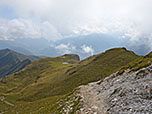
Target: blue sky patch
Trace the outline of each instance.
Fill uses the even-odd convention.
[[[12,19],[17,18],[17,16],[13,8],[10,7],[6,5],[0,5],[0,17],[3,18],[8,19]]]

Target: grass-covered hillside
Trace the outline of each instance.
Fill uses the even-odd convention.
[[[111,49],[105,52],[98,55],[95,55],[84,60],[80,61],[78,55],[66,55],[54,58],[46,58],[34,61],[29,65],[21,71],[6,77],[0,80],[0,97],[5,98],[5,99],[0,100],[0,113],[3,112],[7,114],[14,114],[17,112],[23,114],[40,114],[61,113],[64,106],[68,105],[67,101],[73,102],[77,104],[80,100],[74,96],[74,89],[79,86],[91,82],[103,79],[110,74],[118,70],[129,63],[136,60],[140,57],[133,53],[134,52],[129,51],[124,48],[114,48],[116,49]],[[74,103],[72,106],[75,111],[78,107]],[[13,104],[12,106],[5,102]],[[75,112],[70,112],[72,114]]]
[[[118,73],[121,74],[127,69],[131,69],[129,70],[134,71],[140,70],[140,69],[148,66],[151,65],[152,61],[152,52],[151,52],[147,55],[142,57],[138,57],[135,61],[133,61],[126,65],[121,68]]]
[[[34,56],[29,56],[18,53],[9,49],[3,49],[5,50],[0,50],[0,78],[15,72],[19,71],[29,64],[31,63],[31,61],[35,60],[40,59],[40,57]]]

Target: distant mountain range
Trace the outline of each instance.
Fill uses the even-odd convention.
[[[0,40],[0,49],[3,49],[8,48],[18,52],[22,54],[29,55],[39,54],[38,52],[42,49],[47,47],[49,46],[49,42],[46,40],[41,38],[39,39],[34,39],[28,38],[30,39],[26,38],[28,39],[22,39],[6,40]]]
[[[53,57],[60,56],[64,54],[72,54],[74,53],[79,55],[81,59],[88,57],[91,55],[92,55],[92,53],[85,53],[82,48],[84,46],[92,48],[94,54],[97,54],[111,48],[116,47],[120,47],[121,45],[120,41],[116,38],[112,36],[108,35],[98,34],[90,34],[92,35],[81,36],[66,38],[63,41],[62,39],[57,41],[49,41],[43,38],[31,39],[32,38],[20,39],[15,39],[11,41],[7,40],[0,40],[0,49],[3,49],[8,48],[16,51],[23,54],[28,55],[44,56]]]
[[[31,63],[31,61],[40,59],[40,57],[36,56],[24,55],[16,52],[9,49],[2,49],[4,50],[0,50],[0,78],[15,72],[17,72],[24,68],[26,66]]]

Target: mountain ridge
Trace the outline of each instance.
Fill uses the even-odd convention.
[[[22,69],[29,64],[34,60],[40,59],[40,57],[34,56],[30,56],[21,54],[9,49],[2,49],[4,50],[0,50],[0,77],[3,77],[12,73],[20,71]]]
[[[32,112],[35,114],[43,113],[48,114],[52,113],[57,114],[62,114],[66,113],[71,114],[75,113],[80,110],[81,96],[77,96],[78,92],[80,86],[85,85],[89,83],[99,81],[98,83],[102,83],[109,75],[115,73],[116,71],[119,76],[121,70],[125,70],[129,68],[136,70],[143,68],[148,62],[152,60],[152,58],[148,57],[137,56],[134,52],[126,50],[125,48],[115,48],[106,51],[100,54],[92,56],[86,59],[79,61],[79,57],[76,55],[70,54],[72,55],[65,55],[57,57],[51,58],[43,58],[39,60],[33,62],[29,65],[20,71],[4,78],[0,79],[0,96],[4,96],[5,100],[13,104],[16,108],[11,107],[7,106],[3,106],[0,110],[6,110],[11,114],[11,111],[17,112],[25,114]]]

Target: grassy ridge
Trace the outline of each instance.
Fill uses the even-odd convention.
[[[121,68],[118,73],[119,75],[123,73],[126,69],[130,69],[132,71],[136,71],[142,68],[149,66],[152,62],[152,52],[147,55],[142,57],[142,56],[137,58],[135,61],[133,61],[126,65]]]
[[[10,109],[16,110],[20,107],[22,107],[22,106],[26,108],[30,107],[33,109],[26,109],[30,112],[39,109],[35,107],[44,107],[44,108],[40,110],[46,111],[48,107],[48,111],[53,110],[58,110],[52,107],[56,107],[57,101],[59,99],[63,98],[70,93],[77,87],[80,85],[89,83],[90,82],[104,79],[105,77],[114,72],[118,70],[123,66],[139,58],[141,58],[132,52],[128,51],[124,48],[116,48],[107,51],[101,54],[90,57],[84,60],[79,62],[79,58],[75,55],[65,55],[60,57],[54,58],[47,58],[36,61],[35,61],[27,67],[21,71],[10,76],[3,78],[0,82],[0,94],[6,97],[6,101],[7,100],[13,103],[14,103],[17,108],[16,109],[14,108]],[[63,64],[64,62],[69,63],[67,64]],[[49,105],[44,105],[47,104],[49,101]],[[37,114],[39,113],[35,113],[33,114]]]
[[[117,71],[118,70],[123,66],[127,64],[132,61],[133,61],[140,57],[138,56],[132,52],[127,50],[123,48],[116,48],[107,51],[101,54],[94,56],[91,57],[85,60],[81,61],[79,65],[76,67],[69,70],[67,74],[68,74],[68,78],[65,80],[70,80],[71,84],[75,82],[72,81],[77,80],[77,83],[75,84],[87,84],[89,82],[100,80],[104,79],[105,77],[110,75],[112,73]]]

